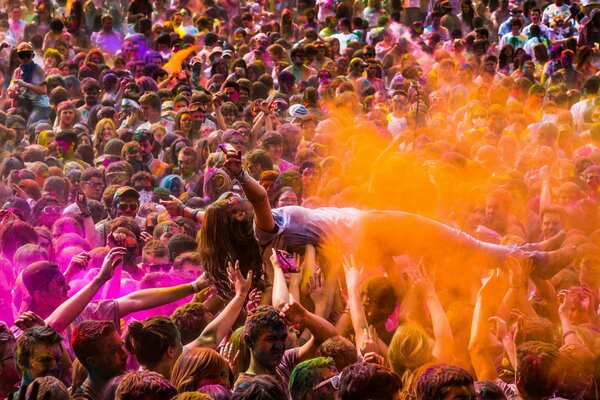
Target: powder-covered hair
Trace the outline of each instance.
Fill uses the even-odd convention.
[[[405,383],[412,371],[430,361],[432,354],[432,350],[428,335],[420,325],[413,323],[407,323],[399,326],[393,336],[388,349],[388,357],[391,367],[401,378]]]
[[[336,370],[335,364],[332,358],[324,357],[317,357],[301,362],[295,367],[290,375],[288,389],[291,397],[296,400],[305,400],[307,395],[315,385],[319,384],[323,377],[323,372],[328,369]]]
[[[117,387],[115,397],[116,400],[137,400],[141,399],[152,400],[156,400],[169,399],[177,394],[174,386],[164,376],[152,371],[144,370],[140,371],[129,372],[125,375]]]
[[[421,374],[417,379],[416,388],[416,392],[417,400],[442,400],[444,397],[444,389],[448,387],[457,386],[472,386],[474,383],[473,377],[467,371],[460,367],[454,365],[444,364],[436,364],[423,370]]]
[[[272,306],[262,306],[255,309],[250,313],[248,315],[244,327],[244,332],[246,343],[251,348],[261,332],[270,328],[278,328],[285,331],[287,327],[278,310]]]
[[[196,385],[201,377],[205,378],[225,374],[230,374],[227,361],[218,353],[212,349],[204,348],[193,348],[181,355],[175,364],[172,372],[171,381],[176,388],[178,393],[189,391],[193,391],[198,389]]]

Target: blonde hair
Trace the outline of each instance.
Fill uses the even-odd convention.
[[[103,154],[104,145],[107,143],[102,141],[102,131],[107,123],[113,128],[114,138],[118,137],[116,133],[117,129],[114,121],[110,118],[104,118],[97,122],[94,132],[94,141],[93,146],[97,157]]]
[[[197,384],[201,378],[209,378],[216,375],[220,375],[225,370],[229,376],[231,375],[227,361],[218,353],[212,349],[204,348],[194,348],[182,354],[176,362],[173,369],[171,380],[172,384],[176,387],[178,393],[182,393],[188,391],[195,391],[198,389]]]
[[[432,356],[432,349],[429,336],[420,325],[413,323],[408,323],[399,326],[394,334],[389,346],[388,353],[388,358],[393,369],[401,378],[404,385],[410,375],[414,370],[430,361]]]

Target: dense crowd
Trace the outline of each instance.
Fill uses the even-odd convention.
[[[369,400],[600,399],[600,339],[600,0],[337,0],[0,0],[0,398],[13,400],[56,399]]]

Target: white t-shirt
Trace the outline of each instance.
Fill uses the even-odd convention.
[[[348,43],[351,41],[359,41],[360,39],[353,33],[345,34],[341,33],[337,33],[337,34],[332,35],[329,37],[338,39],[338,40],[340,44],[340,53],[343,53],[346,48]]]

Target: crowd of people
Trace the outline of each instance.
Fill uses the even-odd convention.
[[[600,341],[600,1],[596,0],[354,0],[0,0],[0,398],[13,400],[60,399],[365,400],[600,399]]]

